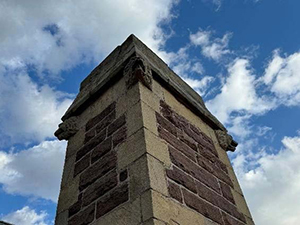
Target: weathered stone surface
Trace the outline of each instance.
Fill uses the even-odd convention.
[[[206,217],[207,217],[220,224],[223,224],[222,217],[220,210],[218,208],[211,205],[201,199],[195,195],[185,190],[183,190],[184,202],[185,200],[186,205],[197,211]]]
[[[82,202],[83,206],[84,207],[92,203],[93,201],[102,196],[112,189],[113,188],[118,184],[117,174],[116,171],[111,171],[111,172],[106,175],[106,176],[101,178],[94,183],[89,186],[84,193],[83,200]]]
[[[195,141],[186,134],[185,133],[181,131],[182,132],[178,132],[178,138],[192,149],[195,151],[197,151],[197,145]]]
[[[218,194],[214,192],[208,188],[204,185],[199,182],[196,182],[197,190],[199,196],[204,199],[210,202],[214,205],[218,207],[227,212],[233,216],[239,219],[244,221],[245,219],[241,213],[237,211],[237,210],[236,206],[235,206],[224,198]]]
[[[90,154],[88,154],[84,156],[81,160],[76,162],[74,169],[74,177],[76,176],[83,171],[88,167],[89,167],[91,159]]]
[[[182,196],[180,188],[180,186],[174,183],[169,181],[168,184],[168,190],[171,197],[177,200],[182,203]]]
[[[86,125],[86,131],[90,130],[93,127],[100,122],[108,115],[113,111],[115,110],[116,104],[114,101],[113,103],[112,103],[98,115],[95,117],[89,120]]]
[[[148,172],[150,180],[150,185],[151,189],[155,190],[167,196],[168,195],[167,180],[166,182],[165,172],[165,168],[162,162],[155,158],[149,154],[146,154],[147,158]]]
[[[128,195],[129,193],[128,189],[128,185],[127,183],[123,183],[123,184],[119,186],[111,192],[106,196],[105,196],[97,202],[97,205],[96,218],[98,218],[104,215],[118,206],[123,203],[127,201],[128,201],[129,197]]]
[[[175,126],[170,122],[166,119],[162,117],[159,113],[156,112],[156,118],[159,125],[160,123],[161,127],[162,127],[169,132],[175,136],[177,136],[177,130]]]
[[[83,157],[84,155],[88,153],[95,147],[104,140],[105,140],[106,136],[106,130],[104,130],[101,132],[87,143],[80,149],[78,151],[76,155],[76,159],[77,161]]]
[[[101,132],[104,129],[114,121],[116,117],[116,111],[114,110],[99,123],[97,124],[95,128],[97,133]]]
[[[182,152],[184,154],[191,159],[191,160],[196,161],[195,151],[190,148],[186,145],[184,144],[179,140],[171,134],[159,126],[158,128],[159,136],[165,140],[175,148]]]
[[[84,144],[85,144],[90,141],[90,140],[96,136],[96,128],[92,128],[94,129],[91,129],[85,133],[85,135]]]
[[[109,136],[121,127],[126,123],[126,119],[125,115],[122,115],[111,124],[108,127],[108,131],[107,136]]]
[[[228,200],[234,204],[235,204],[234,198],[232,194],[230,186],[222,182],[220,182],[220,185],[223,196]]]
[[[79,213],[72,217],[71,218],[68,223],[68,225],[87,225],[94,221],[95,213],[95,204],[93,204],[91,205]]]
[[[143,58],[136,56],[133,57],[132,56],[124,69],[124,76],[126,81],[126,85],[128,89],[132,87],[133,85],[139,81],[152,91],[152,72],[150,67],[147,62]]]
[[[183,155],[173,148],[171,146],[169,149],[170,153],[171,161],[177,166],[193,177],[204,183],[212,188],[218,192],[220,192],[219,189],[219,185],[217,180],[214,176],[203,169]]]
[[[113,148],[114,148],[119,144],[125,141],[127,137],[127,128],[128,127],[124,126],[122,127],[117,131],[113,134],[112,140],[113,144]]]
[[[223,212],[222,214],[224,222],[224,225],[243,225],[246,224],[242,222],[235,219],[229,215]]]
[[[133,201],[127,202],[117,207],[112,211],[97,219],[93,225],[141,225],[142,220],[141,211],[141,203],[140,198],[138,198]]]
[[[72,206],[71,205],[68,211],[68,217],[71,217],[72,216],[81,210],[82,204],[82,194],[79,194],[78,199],[77,203],[76,201]]]
[[[174,181],[182,185],[191,191],[195,193],[197,193],[197,192],[194,180],[188,175],[177,168],[175,167],[174,166],[172,170],[167,170],[167,176]]]
[[[94,182],[94,181],[103,176],[108,172],[116,167],[117,157],[116,159],[116,154],[115,152],[111,152],[107,154],[103,157],[103,158],[95,163],[90,167],[83,172],[80,176],[80,180],[79,189],[81,191],[87,187]]]
[[[112,148],[112,138],[110,138],[112,137],[108,138],[97,146],[95,147],[91,154],[91,162],[93,163],[98,160],[104,155],[109,152]]]

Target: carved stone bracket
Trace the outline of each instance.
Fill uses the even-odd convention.
[[[54,134],[59,140],[67,140],[71,137],[79,130],[77,122],[78,118],[77,119],[76,115],[65,120],[63,123],[59,124],[59,128],[57,130]]]
[[[128,89],[130,88],[139,81],[152,91],[152,72],[150,67],[146,61],[142,58],[137,56],[133,56],[129,61],[124,70],[124,75],[126,83],[126,85]]]
[[[215,130],[216,135],[220,145],[225,151],[230,151],[234,152],[238,144],[237,142],[233,140],[232,136],[230,135],[225,131],[219,130]]]

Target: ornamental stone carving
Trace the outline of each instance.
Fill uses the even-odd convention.
[[[54,134],[59,140],[67,140],[71,137],[79,130],[77,122],[78,117],[77,119],[76,115],[65,120],[63,123],[59,124],[59,128],[57,130]]]
[[[139,81],[152,91],[152,72],[150,67],[145,60],[140,57],[136,56],[133,56],[129,61],[124,70],[124,75],[126,83],[126,85],[128,89],[132,87],[133,85]]]
[[[216,135],[220,145],[225,151],[230,151],[234,152],[238,144],[237,142],[233,140],[232,136],[230,135],[225,131],[219,130],[215,130]]]

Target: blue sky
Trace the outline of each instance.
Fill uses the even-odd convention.
[[[161,0],[100,1],[91,0],[87,3],[79,1],[59,1],[33,0],[23,1],[3,0],[0,4],[0,142],[0,218],[17,224],[32,225],[53,224],[66,144],[55,139],[53,135],[62,116],[78,92],[80,83],[96,65],[129,35],[133,33],[137,36],[159,55],[179,75],[201,95],[210,111],[222,121],[239,144],[235,153],[229,154],[255,221],[257,225],[298,225],[300,220],[300,124],[299,120],[300,104],[300,42],[299,15],[300,2],[296,0]]]

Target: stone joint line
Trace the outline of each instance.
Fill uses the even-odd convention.
[[[127,169],[122,171],[118,175],[117,168],[117,160],[116,147],[127,139],[127,135],[126,118],[125,113],[116,119],[116,102],[111,104],[98,115],[88,121],[85,126],[85,138],[83,146],[76,152],[76,160],[74,170],[74,178],[79,176],[79,185],[78,189],[79,193],[77,202],[72,205],[69,209],[69,216],[68,225],[86,225],[103,216],[118,206],[128,201],[129,199],[128,174]]]
[[[238,211],[232,194],[233,184],[228,174],[227,166],[219,159],[217,151],[211,138],[209,137],[181,116],[174,112],[172,108],[163,101],[160,101],[160,113],[156,113],[156,117],[159,136],[167,142],[172,165],[171,169],[166,169],[168,184],[168,189],[170,197],[180,203],[194,210],[217,223],[221,225],[242,225],[246,223],[244,215]]]

